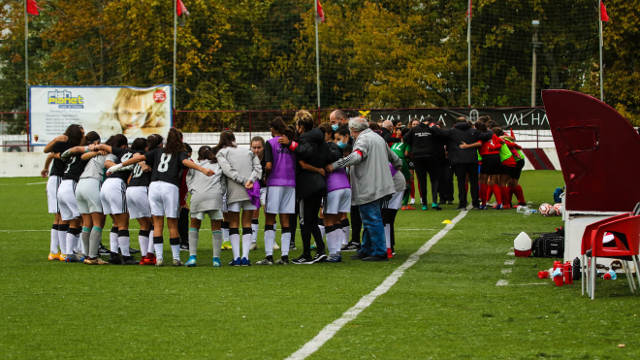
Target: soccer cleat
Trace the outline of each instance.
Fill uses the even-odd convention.
[[[213,267],[221,267],[221,262],[219,258],[217,257],[213,257],[212,259],[212,263]]]
[[[402,205],[404,206],[401,206],[401,210],[407,210],[407,206],[406,205]]]
[[[411,205],[415,204],[415,198],[411,197],[410,200],[409,204]]]
[[[299,264],[304,264],[310,261],[312,261],[312,259],[311,257],[307,257],[303,255],[301,255],[301,256],[292,260],[291,259],[291,263],[298,265]]]
[[[49,261],[59,261],[60,259],[60,253],[49,253],[48,258]]]
[[[156,259],[155,254],[150,253],[149,252],[145,258],[144,259],[144,263],[141,265],[155,265],[156,263]]]
[[[240,266],[250,266],[251,264],[249,260],[250,259],[248,259],[244,257],[240,260]]]
[[[99,255],[103,256],[104,255],[109,255],[111,251],[106,248],[101,244],[99,246]]]
[[[183,264],[180,259],[173,259],[172,264],[172,265],[177,267],[179,266],[183,266]]]
[[[139,263],[137,262],[133,256],[123,256],[122,259],[122,264],[125,265],[135,265]]]
[[[109,261],[110,264],[118,265],[122,265],[123,264],[123,260],[119,253],[115,252],[110,252],[110,256]]]
[[[273,258],[270,254],[269,256],[267,256],[262,260],[256,262],[255,264],[258,265],[273,265],[274,261],[273,262]]]
[[[64,262],[66,262],[66,255],[62,254],[61,253],[58,257],[59,261]]]
[[[278,243],[274,241],[273,250],[279,250],[280,248],[278,244],[276,244]]]
[[[153,264],[157,267],[162,267],[164,264],[163,258],[156,258],[155,264]]]
[[[142,256],[138,264],[141,265],[145,265],[146,263],[144,262],[148,261],[145,259],[147,259],[146,255],[144,256]]]
[[[65,255],[65,262],[71,263],[72,262],[83,262],[84,260],[84,258],[79,256],[75,254]]]
[[[341,262],[341,255],[339,254],[332,254],[334,255],[329,255],[326,260],[326,262],[331,263],[336,263]]]
[[[391,248],[387,248],[387,258],[389,259],[393,258],[393,252]]]
[[[84,260],[84,264],[91,265],[105,265],[110,264],[99,257],[95,257],[97,258],[87,258]]]
[[[416,209],[415,207],[411,205],[407,205],[407,209],[405,210],[416,210]]]
[[[257,243],[252,243],[250,247],[250,251],[252,251],[258,249]]]
[[[428,208],[427,205],[422,205],[421,210],[425,211],[429,209]]]
[[[239,257],[235,259],[230,262],[229,263],[230,266],[241,266],[241,258]]]
[[[432,203],[431,208],[435,210],[442,210],[442,208],[436,203]]]
[[[359,250],[360,246],[360,244],[355,242],[349,242],[349,243],[341,248],[341,251],[351,252]]]
[[[195,267],[196,265],[196,257],[195,255],[191,255],[188,259],[186,263],[185,264],[186,267]]]
[[[279,261],[278,260],[277,264],[282,265],[287,265],[289,264],[289,260],[288,255],[283,255]]]
[[[182,244],[180,246],[180,251],[183,252],[188,252],[189,250],[189,249],[188,245]]]
[[[224,250],[230,250],[232,248],[230,242],[231,241],[224,241],[222,244],[221,249]]]

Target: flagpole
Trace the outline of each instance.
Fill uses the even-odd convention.
[[[319,48],[318,25],[318,0],[314,0],[315,6],[315,11],[314,9],[315,17],[315,36],[316,58],[316,71],[317,77],[316,75],[317,89],[317,107],[319,111],[321,107],[320,86],[320,73],[319,52]]]
[[[599,0],[598,12],[599,26],[599,61],[600,93],[600,97],[601,101],[604,101],[603,88],[603,34],[602,11],[602,0]]]
[[[172,97],[172,101],[173,109],[176,110],[176,80],[177,76],[176,72],[177,52],[177,0],[173,1],[174,6],[173,15],[174,21],[173,44],[173,80]]]
[[[28,19],[27,4],[28,0],[25,0],[24,4],[25,26],[25,41],[24,39],[25,47],[25,60],[24,58],[25,66],[25,93],[26,97],[25,98],[25,104],[26,108],[25,110],[28,117],[29,105],[29,75],[28,60]]]
[[[471,22],[472,0],[468,0],[467,24],[467,32],[468,52],[468,107],[471,107]]]

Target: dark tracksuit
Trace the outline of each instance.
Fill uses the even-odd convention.
[[[442,172],[445,161],[444,143],[442,138],[431,131],[429,123],[421,123],[413,128],[403,137],[403,141],[410,146],[411,152],[411,158],[414,164],[415,170],[420,188],[420,193],[423,205],[428,205],[426,193],[426,175],[429,174],[431,184],[432,202],[437,204],[439,180]]]

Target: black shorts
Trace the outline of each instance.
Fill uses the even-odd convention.
[[[513,172],[510,176],[514,179],[519,179],[521,175],[523,167],[524,167],[525,163],[524,159],[523,159],[516,161],[516,165],[513,169],[512,172]]]
[[[481,174],[493,175],[502,174],[502,165],[500,161],[500,158],[498,154],[491,154],[489,155],[483,155],[482,157]]]

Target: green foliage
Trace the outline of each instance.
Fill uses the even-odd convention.
[[[371,0],[325,0],[323,4],[327,22],[319,24],[321,101],[324,108],[465,106],[467,98],[467,1]],[[315,26],[313,0],[185,0],[191,15],[179,20],[177,39],[177,108],[186,110],[291,109],[316,107]],[[30,16],[29,57],[31,84],[108,85],[149,86],[173,81],[173,2],[161,0],[40,0],[41,16]],[[537,44],[538,64],[537,89],[564,88],[599,95],[599,81],[597,25],[597,0],[562,1],[550,0],[474,0],[472,24],[472,102],[474,106],[527,106],[530,100],[533,19],[540,20]],[[607,4],[612,21],[604,24],[605,100],[633,121],[640,124],[640,69],[637,45],[640,41],[640,0],[609,0]],[[0,110],[24,110],[24,1],[4,0],[0,3],[0,20],[4,30],[0,35]],[[185,124],[193,129],[205,130],[207,121]]]

